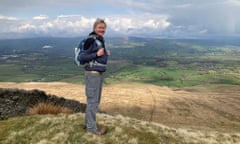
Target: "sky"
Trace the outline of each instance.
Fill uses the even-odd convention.
[[[92,26],[96,18],[101,18],[105,20],[107,24],[106,36],[127,36],[148,37],[171,38],[197,38],[225,36],[240,36],[240,0],[100,0],[18,0],[0,0],[0,39],[11,38],[36,37],[75,37],[87,35],[88,33],[92,31]]]

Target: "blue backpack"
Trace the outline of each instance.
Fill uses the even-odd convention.
[[[97,45],[101,45],[101,43],[98,39],[97,41],[97,36],[95,35],[92,35],[88,36],[89,37],[82,39],[84,40],[81,40],[78,46],[78,48],[77,46],[74,50],[75,57],[74,55],[74,63],[78,66],[85,65],[87,63],[89,63],[85,61],[81,61],[79,57],[82,52],[83,54],[84,50],[84,45],[87,39],[89,38],[93,38],[97,44]]]

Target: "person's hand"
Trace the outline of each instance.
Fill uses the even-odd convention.
[[[108,57],[109,55],[110,57],[110,51],[108,50],[106,52]]]
[[[98,53],[96,53],[98,57],[104,55],[104,48],[100,48],[97,52]]]

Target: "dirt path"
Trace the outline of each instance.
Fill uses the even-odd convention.
[[[194,92],[190,92],[182,90],[175,90],[170,88],[151,85],[147,84],[131,83],[122,83],[103,87],[103,94],[101,102],[101,110],[111,114],[116,114],[121,113],[121,114],[149,121],[153,121],[176,127],[193,127],[199,129],[229,131],[240,131],[240,90],[232,85],[231,87],[225,86],[217,86],[206,89],[206,87],[195,87],[187,90],[195,91]],[[0,83],[1,88],[38,89],[43,90],[47,93],[56,95],[71,99],[74,99],[84,103],[86,102],[83,85],[79,85],[59,82],[53,82],[49,83]],[[222,88],[222,92],[218,90]],[[223,88],[229,89],[227,91]]]

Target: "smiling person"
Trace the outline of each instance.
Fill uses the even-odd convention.
[[[87,65],[83,68],[85,68],[85,91],[87,98],[87,105],[85,115],[85,121],[84,128],[88,130],[87,131],[97,135],[103,135],[107,132],[106,128],[98,128],[96,122],[96,113],[98,112],[98,108],[100,103],[102,90],[103,77],[103,73],[106,71],[107,62],[109,54],[110,56],[110,51],[106,50],[103,36],[105,33],[107,25],[106,24],[104,20],[98,18],[95,22],[93,26],[93,30],[89,35],[85,43],[84,44],[84,53],[80,54],[80,59],[87,62]]]

